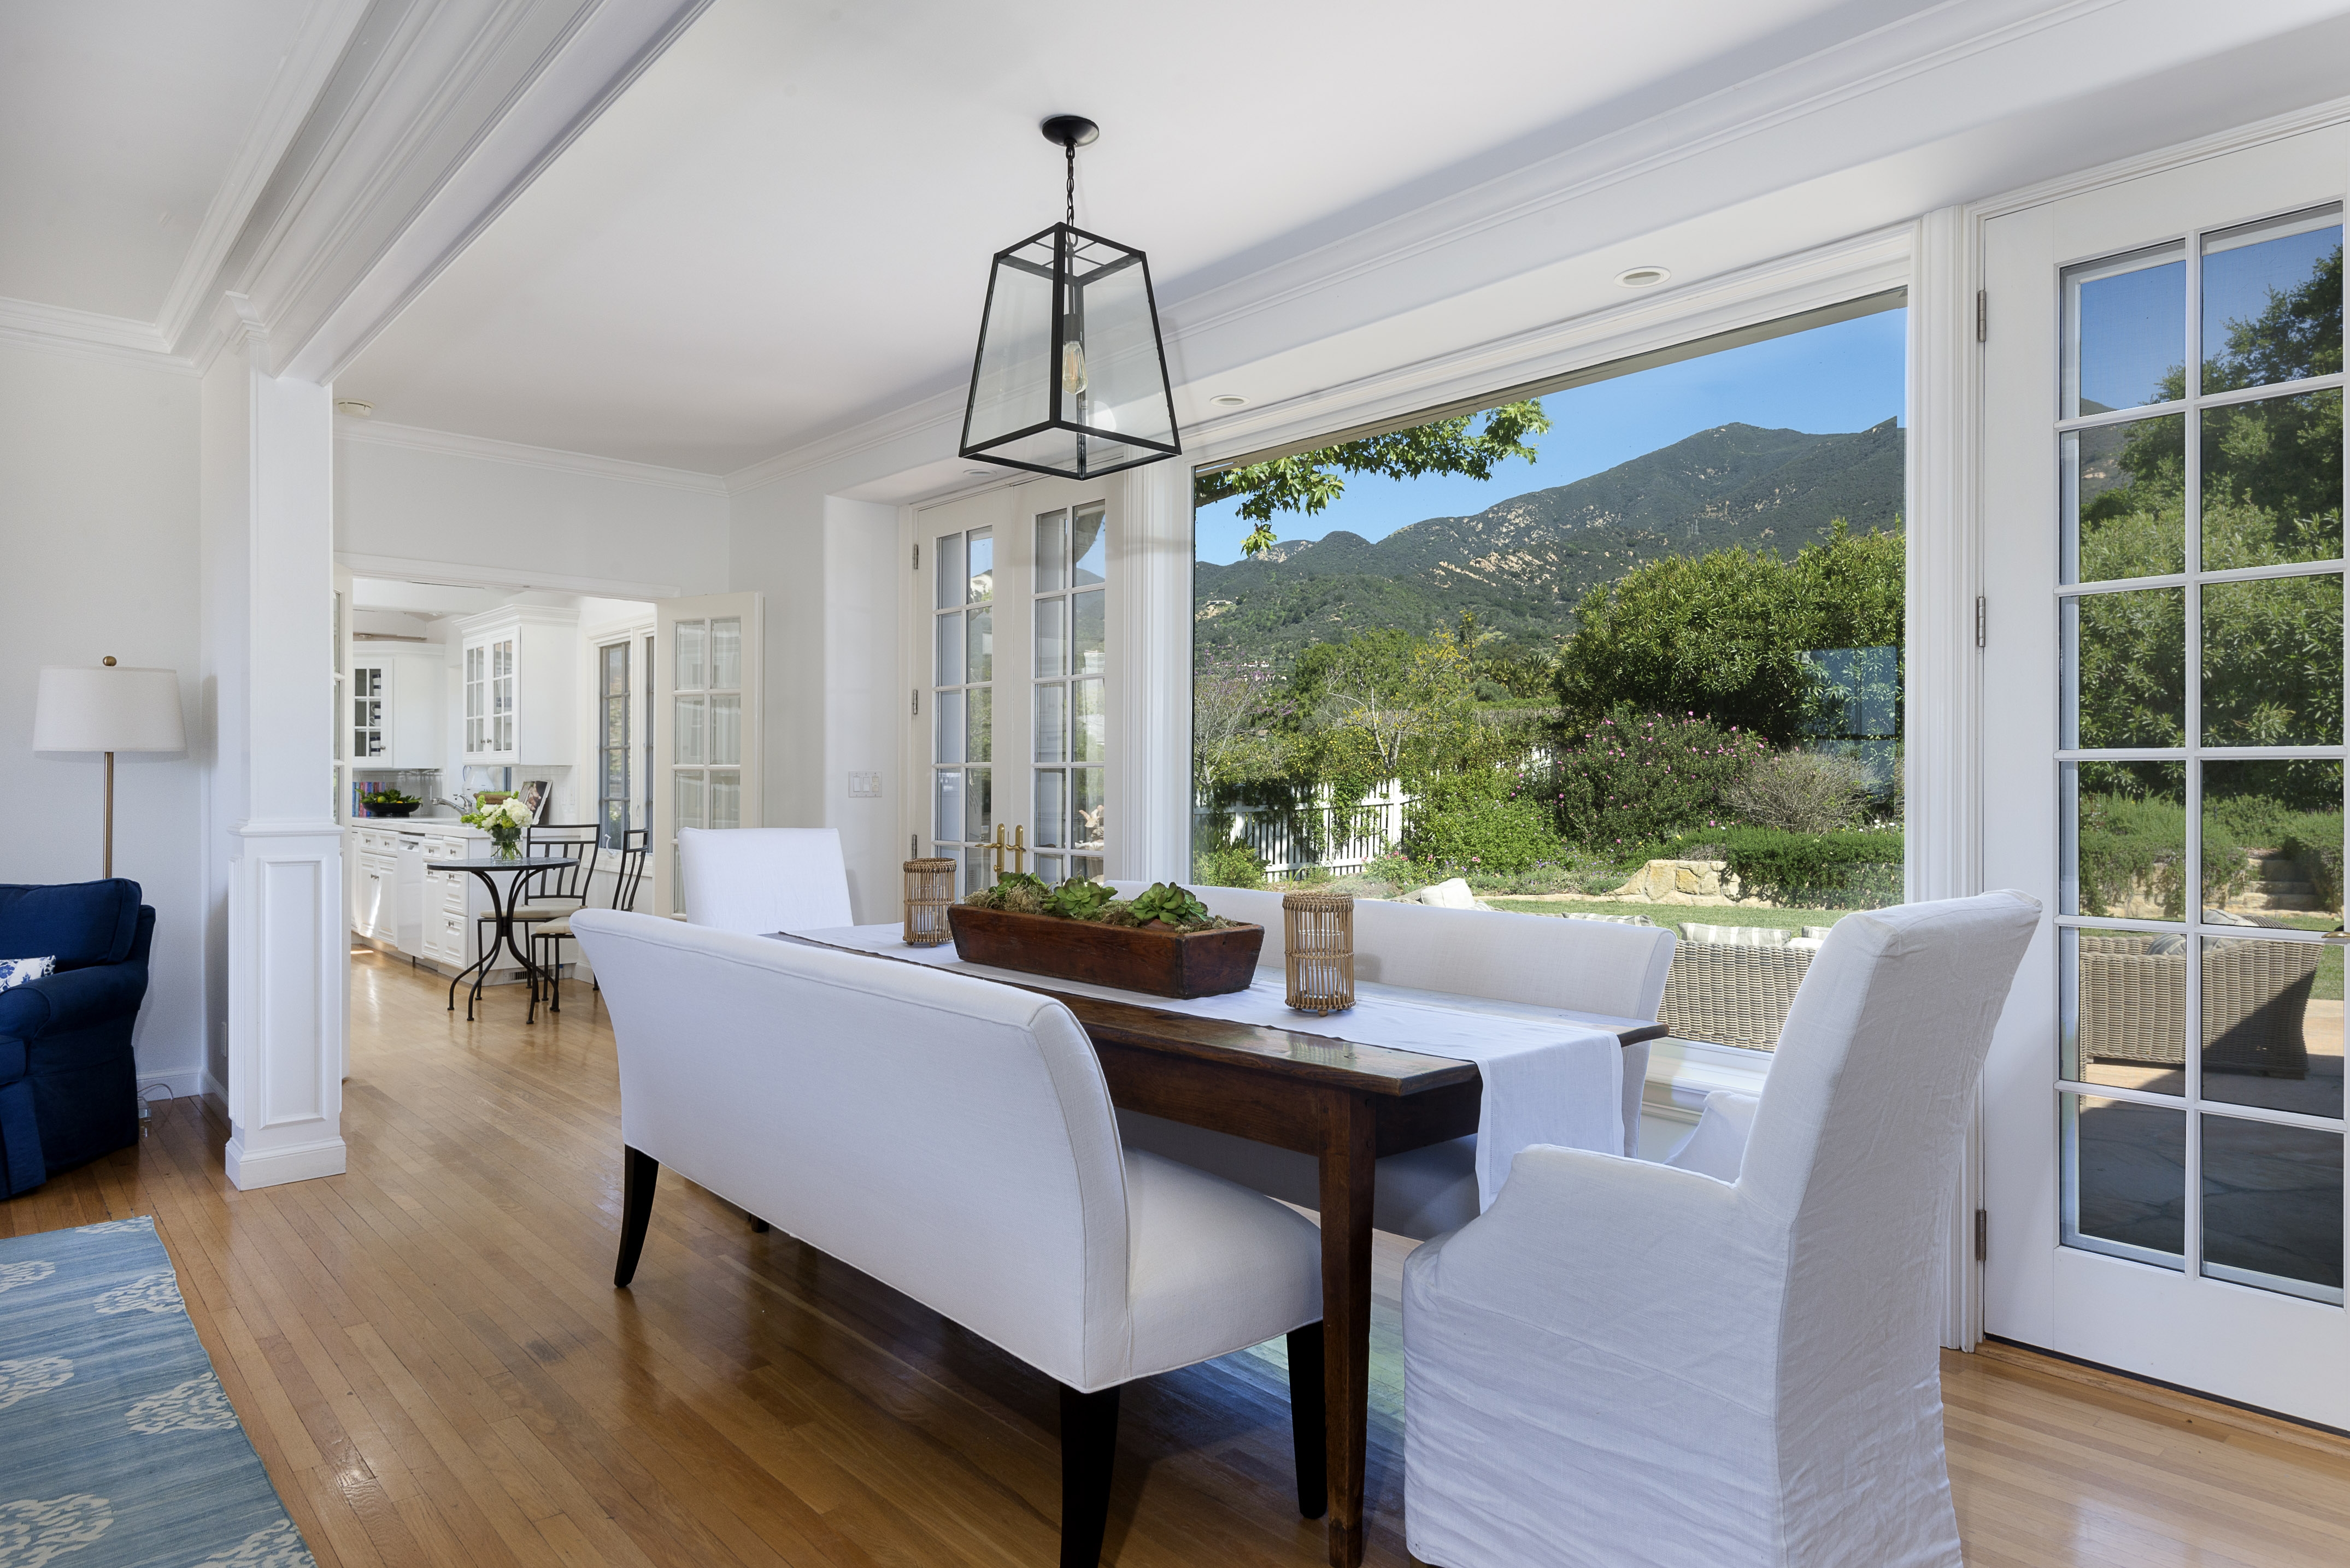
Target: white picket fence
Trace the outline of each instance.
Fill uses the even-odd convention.
[[[1406,794],[1399,781],[1391,779],[1354,806],[1334,804],[1328,784],[1317,786],[1311,803],[1298,811],[1240,805],[1229,809],[1231,839],[1247,844],[1263,864],[1269,880],[1285,880],[1312,866],[1340,876],[1360,871],[1400,843],[1406,809],[1418,797]],[[1196,808],[1205,814],[1208,805],[1201,801]]]

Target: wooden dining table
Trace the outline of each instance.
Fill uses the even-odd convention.
[[[1478,1132],[1482,1076],[1473,1062],[1346,1041],[1344,1014],[1315,1020],[1313,1031],[1216,1020],[1170,1011],[1138,992],[1128,1002],[1058,989],[1042,977],[1009,978],[992,971],[986,978],[1055,998],[1067,1007],[1092,1041],[1115,1106],[1313,1155],[1319,1162],[1323,1288],[1327,1560],[1336,1568],[1356,1568],[1364,1556],[1374,1180],[1377,1159]],[[1666,1035],[1661,1023],[1558,1011],[1560,1020],[1611,1033],[1626,1046]],[[889,961],[912,961],[778,933],[781,939]],[[1312,1493],[1312,1478],[1300,1476],[1300,1495]]]

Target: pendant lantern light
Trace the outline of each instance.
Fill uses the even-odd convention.
[[[1055,116],[1041,124],[1045,137],[1066,150],[1065,220],[994,254],[959,455],[1024,470],[1084,479],[1162,460],[1180,452],[1147,261],[1143,253],[1078,229],[1073,221],[1076,149],[1096,140],[1099,128],[1081,116]]]

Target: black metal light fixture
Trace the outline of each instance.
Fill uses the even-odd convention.
[[[1081,480],[1159,461],[1180,452],[1147,261],[1142,253],[1075,227],[1074,175],[1076,150],[1097,140],[1099,129],[1087,118],[1063,115],[1042,122],[1044,137],[1065,149],[1067,163],[1065,221],[994,254],[959,452],[962,457]]]

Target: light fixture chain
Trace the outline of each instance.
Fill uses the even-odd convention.
[[[1065,187],[1066,222],[1068,226],[1074,227],[1074,181],[1075,173],[1076,142],[1074,139],[1065,144],[1066,172]]]

